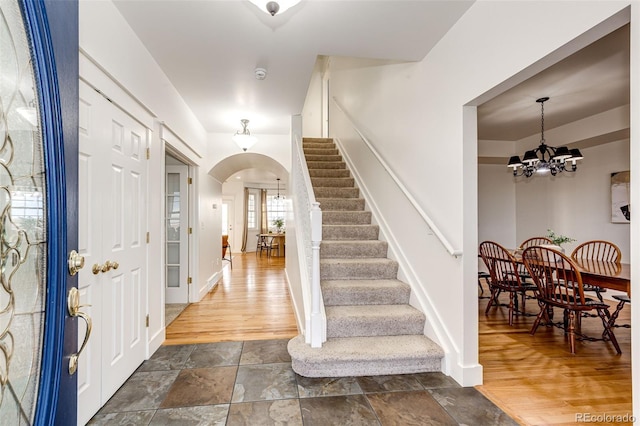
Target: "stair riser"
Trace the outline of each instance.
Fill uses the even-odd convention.
[[[378,239],[379,231],[379,227],[375,225],[324,225],[322,231],[323,240],[374,240]]]
[[[293,371],[305,377],[341,377],[410,374],[424,372],[442,372],[442,359],[444,355],[444,351],[421,333],[420,336],[364,337],[333,339],[328,340],[321,349],[313,348],[306,344],[303,336],[298,336],[288,342],[288,351],[291,355]]]
[[[307,166],[309,170],[316,169],[346,169],[346,163],[342,162],[312,162],[308,161]]]
[[[323,225],[365,225],[371,223],[371,212],[367,211],[348,212],[346,211],[325,211],[323,214]],[[377,231],[376,233],[376,239],[377,237]]]
[[[348,280],[371,279],[396,279],[397,275],[398,267],[397,263],[391,262],[386,262],[378,264],[365,263],[359,264],[350,262],[348,263],[328,264],[321,261],[320,268],[320,280]]]
[[[355,187],[355,182],[353,178],[318,178],[312,177],[311,180],[313,187]]]
[[[317,177],[332,178],[349,178],[350,174],[349,170],[345,169],[310,169],[309,172],[311,178]]]
[[[372,241],[332,241],[325,241],[321,244],[320,255],[321,258],[386,258],[388,246],[386,242],[374,240]]]
[[[415,316],[362,318],[353,317],[345,318],[335,318],[327,317],[327,338],[348,337],[387,336],[400,335],[411,335],[423,333],[424,325],[424,317],[420,315]]]
[[[359,188],[345,188],[323,187],[314,187],[315,198],[359,198]]]

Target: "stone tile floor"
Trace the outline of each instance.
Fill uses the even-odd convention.
[[[426,373],[405,375],[335,378],[304,378],[293,372],[286,348],[288,340],[261,341],[229,342],[191,345],[163,346],[148,360],[144,362],[88,424],[97,425],[341,425],[518,425],[512,419],[475,389],[460,387],[455,381],[440,373]]]

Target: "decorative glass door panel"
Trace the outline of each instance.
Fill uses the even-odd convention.
[[[0,5],[0,261],[1,266],[0,285],[0,425],[30,424],[34,423],[43,343],[46,275],[46,213],[43,144],[38,111],[39,106],[29,45],[18,1],[1,0]]]
[[[188,218],[188,167],[184,165],[166,165],[166,255],[166,292],[165,296],[166,303],[188,303],[188,231],[189,227]]]

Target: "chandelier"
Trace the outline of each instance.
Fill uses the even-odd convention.
[[[544,134],[544,102],[548,101],[550,97],[543,97],[536,100],[541,106],[541,136],[540,145],[533,150],[526,151],[521,162],[520,156],[511,156],[507,166],[513,169],[513,176],[522,176],[530,177],[536,174],[545,174],[550,173],[553,177],[564,171],[573,172],[577,170],[577,161],[584,158],[578,149],[569,149],[564,146],[558,148],[546,145]]]
[[[245,119],[241,119],[241,123],[243,127],[242,131],[239,131],[235,133],[232,139],[242,150],[246,152],[250,148],[258,141],[253,135],[252,137],[249,130],[247,127],[249,120]]]
[[[261,10],[274,16],[278,13],[284,13],[285,11],[299,3],[302,0],[281,0],[277,1],[269,0],[250,0],[250,2],[257,6]]]

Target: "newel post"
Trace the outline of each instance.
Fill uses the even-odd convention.
[[[320,305],[321,301],[320,278],[320,246],[322,238],[322,211],[320,210],[319,203],[313,202],[310,213],[311,225],[312,264],[311,290],[312,294],[311,331],[311,347],[318,348],[322,347],[323,336],[321,312]]]

